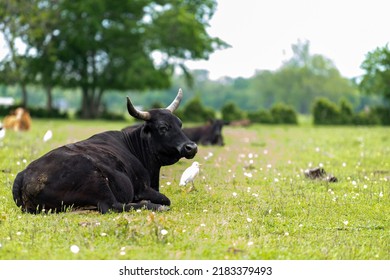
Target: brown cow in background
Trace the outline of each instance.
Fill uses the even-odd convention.
[[[3,127],[7,129],[12,129],[16,131],[22,131],[29,130],[31,126],[31,117],[28,111],[22,107],[18,107],[3,119]]]

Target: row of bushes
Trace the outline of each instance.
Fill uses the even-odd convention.
[[[378,107],[369,109],[356,113],[354,112],[351,104],[344,100],[337,104],[325,98],[318,98],[313,105],[313,121],[315,125],[390,125],[390,108]],[[298,124],[297,112],[290,106],[282,103],[276,104],[269,110],[263,109],[253,112],[247,112],[243,111],[233,102],[227,102],[221,109],[221,118],[226,121],[233,121],[247,119],[252,123],[275,124]],[[211,108],[205,107],[201,102],[200,98],[195,98],[189,102],[182,109],[175,112],[184,122],[204,122],[210,119],[216,118],[216,112]],[[48,118],[65,119],[71,117],[65,112],[60,112],[57,108],[50,111],[40,108],[28,108],[31,116],[35,118]],[[109,112],[104,112],[99,118],[110,120],[124,120],[125,116],[121,114],[117,114]],[[0,116],[5,116],[18,106],[15,105],[10,107],[0,106]],[[153,108],[162,107],[156,104]]]
[[[352,105],[345,100],[341,100],[339,105],[325,98],[319,98],[314,102],[313,111],[313,118],[314,124],[319,125],[386,125],[390,125],[390,109],[385,107],[376,107],[368,109],[355,113],[352,108]]]
[[[234,121],[248,119],[252,123],[279,124],[297,124],[297,114],[292,107],[284,104],[276,104],[269,110],[260,110],[256,112],[246,112],[242,110],[233,102],[227,102],[221,109],[221,118],[226,121]],[[216,118],[216,113],[213,109],[203,106],[199,98],[194,98],[182,109],[175,112],[183,121],[196,122],[204,122],[210,119]]]
[[[28,108],[28,112],[29,112],[31,117],[34,118],[40,118],[63,119],[68,119],[72,117],[66,112],[61,112],[59,109],[55,108],[49,111],[49,110],[42,108]],[[105,111],[101,114],[100,118],[102,119],[111,120],[125,120],[125,116],[122,114],[118,114]],[[10,106],[0,106],[0,116],[5,116],[9,114],[15,109],[20,106],[18,105],[14,105]],[[79,117],[81,115],[80,112],[76,112],[76,117]]]
[[[62,112],[55,108],[54,108],[50,111],[47,110],[42,108],[28,108],[28,111],[31,116],[31,117],[38,118],[50,118],[61,119],[65,119],[69,117],[67,113],[66,112]],[[20,107],[20,105],[14,105],[10,106],[0,106],[0,116],[5,116],[11,113],[18,107]]]
[[[312,110],[314,125],[390,125],[390,109],[386,107],[375,107],[355,113],[352,106],[347,100],[342,100],[337,104],[325,98],[319,98],[314,102]],[[226,121],[231,121],[247,119],[252,123],[275,124],[298,124],[297,112],[291,106],[281,103],[276,104],[269,110],[263,109],[253,112],[248,112],[242,111],[234,102],[227,102],[221,109],[221,118]],[[182,110],[178,112],[179,117],[184,121],[199,122],[203,122],[212,118],[215,118],[216,114],[214,110],[203,106],[199,98],[195,98],[186,105]]]
[[[248,118],[251,122],[255,123],[276,124],[298,124],[298,120],[296,111],[290,106],[282,103],[275,104],[270,110],[262,109],[256,112],[252,112],[248,113]]]

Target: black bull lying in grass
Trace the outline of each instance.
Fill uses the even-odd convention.
[[[13,197],[17,205],[24,211],[32,213],[47,211],[60,212],[70,207],[79,208],[92,207],[105,214],[108,210],[119,211],[128,211],[132,209],[146,208],[152,210],[164,210],[169,209],[170,201],[167,197],[159,192],[159,175],[161,166],[174,164],[181,158],[193,158],[197,152],[197,145],[186,137],[181,129],[181,121],[171,113],[179,106],[183,94],[180,89],[175,99],[166,109],[155,109],[148,111],[140,111],[134,108],[128,97],[127,106],[130,115],[145,122],[133,131],[109,131],[94,135],[86,140],[63,146],[51,151],[31,163],[17,175],[13,187]]]
[[[222,120],[210,120],[208,124],[200,126],[194,127],[183,128],[183,131],[188,138],[198,144],[205,145],[212,145],[223,146],[224,142],[223,138],[222,131],[223,126],[230,123]]]

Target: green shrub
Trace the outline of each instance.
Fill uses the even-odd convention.
[[[253,123],[259,123],[270,124],[274,123],[273,117],[269,111],[264,109],[261,109],[261,110],[254,112],[249,112],[248,115],[249,120]]]
[[[64,119],[69,118],[68,114],[65,112],[61,112],[58,108],[53,108],[50,112],[46,109],[42,108],[27,108],[27,109],[29,113],[32,118],[47,118]],[[5,116],[9,114],[18,107],[21,107],[21,105],[13,105],[8,107],[6,106],[0,106],[0,116]]]
[[[221,107],[222,118],[223,120],[228,121],[240,120],[245,118],[246,117],[244,112],[234,103],[232,102],[227,102],[229,103],[224,104],[222,108]]]
[[[380,121],[381,124],[386,126],[390,125],[390,108],[388,107],[379,107],[379,106],[372,109],[372,113],[376,115]]]
[[[365,111],[361,111],[353,116],[352,121],[353,124],[358,125],[379,125],[382,123],[377,115],[377,114],[370,112]]]
[[[178,114],[174,113],[177,115],[180,115],[180,117],[183,121],[198,122],[204,122],[210,119],[214,119],[215,117],[215,111],[209,108],[207,108],[203,106],[199,97],[196,97],[188,103],[186,105],[183,109],[183,111]]]
[[[120,121],[122,121],[126,119],[124,114],[120,114],[106,111],[104,111],[99,118],[107,120]]]
[[[353,104],[349,103],[346,99],[342,99],[340,102],[340,124],[351,124],[353,120],[354,116],[352,105]]]
[[[340,124],[341,114],[340,110],[336,104],[325,98],[319,98],[314,102],[313,109],[313,114],[314,124],[319,125],[323,125]]]
[[[296,124],[298,123],[297,118],[297,114],[295,110],[290,106],[286,104],[280,103],[278,103],[273,106],[270,111],[274,123],[281,124]]]

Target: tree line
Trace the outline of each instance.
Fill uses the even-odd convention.
[[[253,77],[247,79],[243,78],[234,79],[227,77],[217,81],[209,80],[207,70],[193,71],[195,88],[186,90],[186,98],[192,101],[198,99],[207,108],[223,112],[232,101],[238,109],[246,112],[243,116],[262,123],[277,123],[272,117],[271,111],[277,108],[283,108],[287,111],[292,110],[299,114],[313,115],[315,124],[390,124],[390,118],[390,63],[390,53],[388,46],[380,47],[368,53],[361,66],[367,73],[362,77],[351,79],[343,77],[330,59],[318,54],[310,54],[310,41],[300,41],[292,45],[293,56],[282,63],[281,67],[274,71],[265,70],[257,72]],[[160,103],[168,102],[173,89],[165,91],[159,91],[151,92],[146,95],[137,95],[139,104],[150,104],[157,99]],[[183,79],[178,76],[174,82],[178,87],[183,83]],[[319,118],[319,112],[325,118],[329,117],[329,120]]]
[[[198,100],[207,108],[220,112],[233,102],[237,109],[245,111],[247,116],[267,118],[267,113],[279,104],[288,106],[300,114],[312,114],[315,102],[321,97],[337,104],[342,99],[349,103],[355,113],[371,107],[382,107],[385,112],[389,110],[390,98],[390,52],[388,46],[380,47],[368,53],[361,66],[367,73],[362,77],[348,79],[342,76],[331,60],[319,54],[311,54],[309,41],[302,41],[292,44],[293,56],[283,62],[280,68],[274,71],[267,70],[259,71],[249,79],[224,77],[216,81],[209,79],[207,70],[190,71],[185,65],[185,60],[205,59],[217,49],[228,47],[227,43],[216,37],[209,36],[205,28],[215,11],[216,3],[210,0],[122,1],[115,4],[107,0],[88,0],[82,1],[60,0],[37,0],[27,1],[8,0],[0,2],[0,31],[7,45],[8,53],[0,62],[0,96],[14,96],[23,105],[33,109],[39,106],[38,114],[49,116],[62,115],[64,110],[71,111],[78,117],[94,118],[100,115],[110,116],[125,114],[124,99],[128,94],[134,102],[148,108],[157,103],[166,105],[180,87],[185,91],[183,104]],[[175,74],[177,69],[181,69],[181,75]]]

